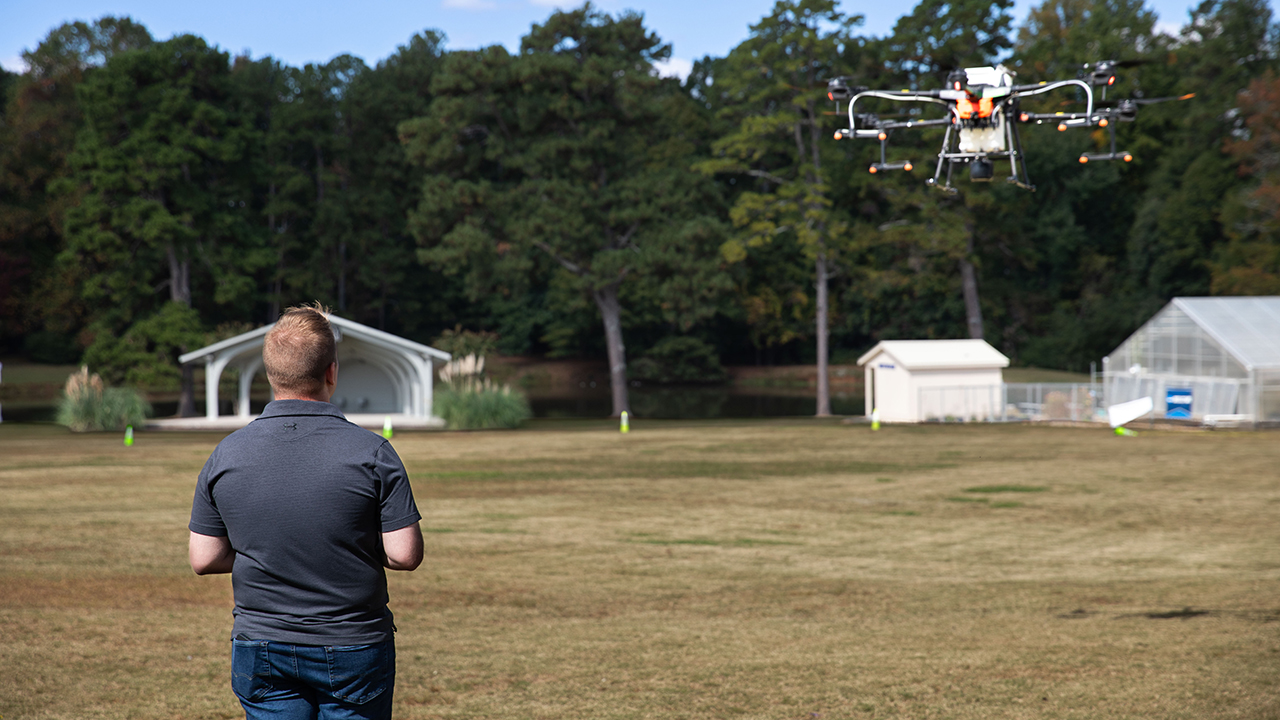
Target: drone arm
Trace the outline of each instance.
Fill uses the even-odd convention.
[[[931,91],[919,93],[897,93],[885,91],[863,91],[850,98],[847,109],[849,120],[849,126],[855,137],[877,137],[880,129],[862,130],[857,129],[854,109],[857,101],[861,98],[868,97],[910,102],[927,102],[939,104],[946,106],[950,104],[936,97],[936,91]],[[916,122],[917,126],[928,121]],[[900,127],[909,127],[907,124]]]
[[[1089,84],[1077,79],[1071,79],[1041,84],[1014,86],[1013,93],[1024,96],[1036,95],[1070,85],[1077,85],[1085,90],[1087,101],[1087,109],[1083,116],[1087,119],[1093,117],[1093,92]]]
[[[953,122],[950,117],[930,120],[921,120],[881,123],[880,129],[891,129],[910,128],[951,125]]]

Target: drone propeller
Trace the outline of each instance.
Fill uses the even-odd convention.
[[[837,102],[848,99],[854,94],[867,90],[867,88],[862,86],[850,86],[848,83],[848,78],[841,76],[832,79],[828,81],[828,98],[833,101]]]
[[[1084,64],[1082,68],[1081,77],[1085,77],[1092,86],[1111,86],[1117,81],[1116,73],[1118,69],[1135,67],[1151,63],[1154,60],[1146,59],[1132,59],[1130,60],[1105,60],[1090,64]]]
[[[1156,98],[1143,98],[1125,99],[1118,102],[1115,108],[1101,110],[1100,114],[1104,119],[1099,121],[1100,126],[1106,127],[1105,118],[1111,118],[1123,122],[1134,122],[1139,107],[1167,102],[1188,100],[1195,97],[1195,93],[1189,93],[1181,96],[1172,96]]]
[[[1179,96],[1172,96],[1156,98],[1139,98],[1128,101],[1138,105],[1147,105],[1173,101],[1182,101],[1191,99],[1195,97],[1196,93],[1190,93]]]

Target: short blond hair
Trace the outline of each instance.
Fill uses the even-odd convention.
[[[276,394],[316,395],[323,391],[327,369],[336,359],[336,343],[331,325],[328,319],[329,310],[317,301],[310,305],[288,308],[264,338],[263,361],[269,382]]]

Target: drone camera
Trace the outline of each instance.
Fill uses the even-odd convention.
[[[972,160],[969,167],[970,180],[974,182],[989,182],[994,176],[994,163],[989,159],[980,157]]]

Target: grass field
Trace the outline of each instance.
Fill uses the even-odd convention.
[[[596,423],[541,424],[519,432],[399,434],[393,442],[409,467],[426,529],[428,559],[420,570],[390,579],[400,658],[396,718],[1277,718],[1280,712],[1280,437],[1272,433],[1147,432],[1119,439],[1103,430],[1013,426],[866,427],[807,421],[641,424],[626,437]],[[242,716],[229,688],[230,585],[227,577],[197,578],[185,565],[185,527],[195,475],[219,437],[146,433],[129,449],[114,435],[72,436],[55,427],[0,425],[0,718],[230,718]]]

